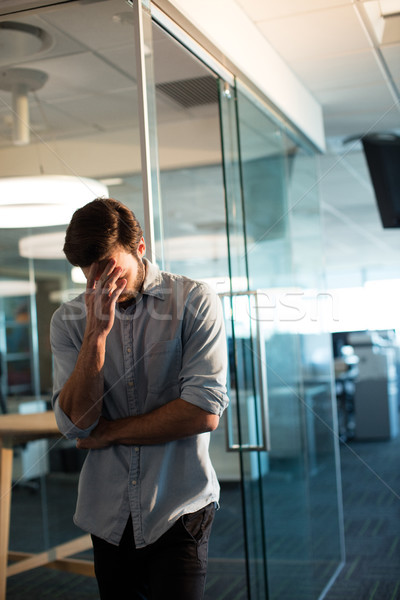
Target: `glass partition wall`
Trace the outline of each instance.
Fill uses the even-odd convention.
[[[332,384],[334,377],[332,371],[331,336],[326,326],[325,315],[336,316],[333,298],[324,291],[324,280],[320,214],[315,159],[304,147],[294,147],[292,140],[286,139],[286,148],[289,164],[288,202],[291,233],[294,279],[297,295],[293,304],[297,308],[296,328],[300,362],[301,390],[306,438],[306,459],[308,463],[308,486],[310,521],[310,553],[314,594],[320,590],[337,570],[339,558],[344,559],[344,541],[341,497],[341,485],[336,402]]]
[[[24,140],[15,138],[18,101],[13,99],[13,89],[0,88],[0,182],[10,177],[61,175],[74,179],[88,194],[113,196],[132,208],[147,231],[154,230],[154,256],[162,268],[208,282],[219,293],[225,314],[229,363],[230,406],[212,437],[211,454],[221,485],[221,507],[216,516],[211,539],[207,600],[316,599],[321,596],[343,561],[336,425],[333,407],[330,340],[321,318],[330,299],[323,295],[318,194],[313,152],[290,132],[284,121],[273,116],[268,107],[241,85],[198,58],[192,50],[167,32],[168,21],[153,22],[144,51],[149,130],[151,134],[150,175],[156,205],[149,209],[142,170],[140,121],[143,117],[137,83],[137,43],[132,9],[124,0],[110,0],[105,3],[71,3],[2,19],[13,36],[29,30],[30,51],[2,57],[4,70],[22,69],[41,72],[41,87],[28,90],[29,121]],[[16,215],[10,227],[1,220],[0,295],[0,348],[2,363],[2,411],[42,410],[48,406],[51,390],[51,356],[48,338],[49,321],[58,304],[84,290],[81,276],[61,256],[66,220],[56,224],[25,223]],[[64,440],[31,450],[43,458],[39,472],[14,463],[16,490],[12,506],[11,546],[15,549],[38,551],[79,535],[72,524],[77,477],[84,455]],[[36,533],[28,548],[22,534],[34,510]],[[26,512],[28,486],[38,485],[35,495],[29,497],[30,513]],[[7,584],[18,592],[18,577]],[[19,72],[8,77],[33,76]]]
[[[77,2],[0,17],[1,72],[0,98],[0,306],[1,412],[38,412],[49,408],[52,385],[52,359],[49,340],[50,317],[62,301],[73,297],[84,290],[82,274],[67,263],[62,252],[66,225],[74,209],[100,195],[115,196],[130,206],[143,221],[143,213],[134,31],[131,8],[122,0],[111,1],[87,5]],[[86,455],[77,451],[74,443],[65,440],[41,441],[16,448],[14,454],[10,538],[10,547],[13,551],[39,552],[82,535],[72,522],[76,498],[78,472]],[[25,597],[29,579],[37,572],[30,571],[7,579],[7,594],[11,597]],[[57,595],[56,572],[49,572],[44,584],[43,598]],[[97,596],[95,580],[85,579],[85,586]]]
[[[235,332],[237,385],[236,402],[239,435],[236,450],[240,453],[247,538],[247,561],[249,576],[249,598],[320,598],[340,567],[343,559],[343,541],[340,487],[337,452],[338,444],[332,391],[331,356],[329,336],[323,327],[322,311],[317,312],[322,280],[320,225],[314,156],[287,132],[283,123],[274,119],[265,106],[241,86],[221,94],[221,119],[226,185],[228,236],[234,238],[233,248],[237,248],[237,232],[243,230],[241,252],[229,254],[232,276],[231,295],[232,327]],[[236,280],[233,274],[239,272],[242,278]],[[327,524],[321,515],[329,515]],[[244,370],[249,376],[239,377]]]

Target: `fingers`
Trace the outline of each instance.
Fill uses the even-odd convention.
[[[87,291],[94,291],[98,294],[96,295],[103,294],[110,297],[116,288],[117,282],[122,272],[122,268],[118,266],[116,268],[116,263],[115,259],[110,259],[107,263],[103,271],[99,274],[100,263],[96,262],[91,265],[87,277]]]
[[[122,271],[121,267],[115,267],[103,280],[103,274],[100,279],[97,288],[99,292],[104,293],[110,297],[115,290],[117,283]]]
[[[99,278],[100,281],[106,281],[110,274],[112,274],[116,264],[116,260],[112,258],[108,262]]]
[[[115,303],[125,288],[127,284],[127,280],[126,279],[122,279],[118,281],[117,280],[116,286],[112,294],[111,298]]]
[[[90,266],[87,277],[87,290],[93,290],[95,287],[97,268],[98,270],[98,263],[95,262]]]
[[[97,281],[106,282],[107,278],[113,271],[116,263],[115,259],[110,259],[107,263],[105,267],[101,267],[101,262],[93,262],[90,266],[87,273],[87,289],[90,290],[95,289]]]

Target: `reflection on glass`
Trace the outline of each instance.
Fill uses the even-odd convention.
[[[217,514],[211,539],[208,593],[213,598],[222,585],[227,598],[233,589],[238,600],[265,598],[267,585],[270,599],[301,595],[315,599],[339,562],[340,545],[334,441],[329,428],[333,423],[327,343],[323,330],[306,331],[304,319],[298,320],[298,291],[318,289],[320,272],[314,261],[319,245],[319,218],[312,158],[297,146],[244,93],[239,95],[239,129],[235,90],[219,83],[213,73],[156,25],[151,32],[154,69],[155,109],[149,117],[157,121],[158,149],[153,153],[154,173],[158,173],[162,205],[155,228],[164,228],[164,242],[157,236],[159,257],[164,252],[166,269],[209,282],[218,293],[258,291],[262,312],[256,327],[249,321],[241,328],[241,305],[227,307],[227,339],[229,350],[233,440],[261,443],[257,362],[264,367],[268,387],[271,452],[225,452],[225,421],[213,435],[211,454],[221,485],[221,510]],[[11,90],[0,89],[0,177],[38,176],[54,174],[95,179],[107,187],[109,195],[123,201],[144,222],[137,110],[138,106],[132,13],[124,0],[92,3],[66,3],[57,9],[13,14],[13,21],[42,30],[45,42],[28,55],[2,55],[5,70],[22,60],[25,68],[46,73],[42,86],[29,95],[29,130],[22,146],[14,144]],[[61,251],[66,224],[48,227],[0,228],[0,346],[4,407],[10,412],[42,410],[48,406],[52,383],[52,359],[48,339],[50,318],[59,304],[84,290],[84,282],[75,281]],[[34,552],[79,535],[71,520],[75,502],[77,473],[84,459],[71,442],[51,443],[47,460],[40,464],[41,495],[32,496],[24,486],[13,497],[11,547]],[[22,240],[40,235],[48,236],[38,243],[42,255],[22,251]],[[32,473],[25,456],[18,480]],[[29,282],[35,290],[19,291],[18,282]],[[257,330],[265,346],[257,359]],[[45,489],[52,507],[46,512]],[[27,547],[25,531],[33,532]],[[321,501],[326,511],[318,511]]]
[[[269,116],[242,91],[238,96],[240,142],[242,165],[242,182],[247,242],[247,259],[250,289],[257,290],[260,304],[258,325],[264,345],[264,369],[267,381],[270,434],[270,452],[258,456],[265,459],[265,468],[260,470],[262,485],[261,500],[265,522],[264,531],[267,555],[267,581],[269,598],[296,597],[318,598],[341,562],[341,518],[338,501],[337,444],[334,434],[330,345],[318,322],[310,322],[311,292],[321,287],[321,269],[315,258],[321,256],[319,212],[313,156],[297,146]],[[320,520],[321,504],[329,518],[329,524]],[[249,479],[246,488],[251,499],[251,486]],[[332,495],[328,498],[325,494],[327,484]]]
[[[236,90],[220,85],[220,104],[227,224],[227,230],[229,245],[229,262],[231,281],[231,289],[224,300],[227,329],[229,336],[232,405],[227,413],[228,423],[232,429],[228,438],[235,442],[231,447],[237,449],[239,454],[244,505],[243,519],[245,528],[244,535],[246,558],[246,571],[248,595],[253,599],[265,598],[267,594],[265,541],[263,531],[264,509],[261,497],[261,474],[266,467],[266,461],[249,443],[258,428],[254,428],[255,420],[248,415],[255,416],[254,407],[257,396],[255,385],[255,379],[252,326],[249,307],[249,296],[243,291],[248,289],[248,274],[245,219],[243,199],[242,170],[237,122],[237,107]]]
[[[160,164],[160,184],[164,237],[163,249],[166,270],[206,281],[221,295],[229,289],[228,249],[223,174],[219,127],[218,82],[212,72],[156,25],[153,30],[155,79],[157,110],[158,152]],[[226,452],[226,414],[211,438],[210,454],[221,485],[221,510],[217,511],[210,542],[207,593],[212,599],[232,589],[239,600],[247,599],[246,573],[240,475],[238,454]],[[227,335],[233,372],[235,368],[235,361],[232,355],[232,337],[228,324]]]
[[[311,522],[310,546],[314,568],[313,572],[314,592],[316,598],[329,577],[333,576],[344,556],[340,490],[340,477],[338,459],[338,439],[332,381],[332,349],[331,336],[326,328],[323,314],[330,306],[329,299],[324,293],[321,229],[315,158],[303,148],[298,147],[294,150],[290,140],[285,140],[290,163],[289,198],[294,271],[296,283],[303,292],[300,317],[297,323],[300,339],[303,408],[309,469],[310,511],[314,516]]]
[[[35,53],[24,57],[24,72],[19,75],[28,77],[31,71],[38,69],[46,75],[41,86],[27,96],[29,124],[29,136],[17,145],[7,129],[7,113],[11,116],[12,92],[4,87],[0,91],[3,132],[0,146],[2,177],[19,177],[34,176],[36,181],[40,181],[40,177],[54,174],[72,177],[84,185],[90,178],[102,182],[102,194],[107,192],[126,203],[142,216],[139,140],[137,124],[136,76],[132,16],[130,9],[123,0],[112,0],[100,6],[66,6],[56,11],[42,11],[37,14],[26,12],[13,16],[13,22],[37,28],[50,43],[38,46]],[[3,250],[0,257],[0,280],[10,275],[29,280],[31,266],[36,287],[35,298],[39,344],[41,394],[48,399],[51,387],[51,358],[47,340],[49,321],[53,311],[61,301],[83,290],[71,280],[71,271],[62,254],[62,248],[67,218],[64,225],[46,227],[35,224],[23,229],[16,220],[13,228],[1,231]],[[8,330],[7,337],[16,339],[18,329],[14,326],[15,332]],[[89,26],[96,12],[96,34]],[[10,55],[10,70],[15,62]],[[92,198],[99,192],[93,189]],[[18,114],[12,117],[18,120]]]
[[[220,81],[220,118],[221,122],[225,193],[226,199],[226,221],[229,249],[229,262],[231,282],[231,290],[235,292],[247,290],[248,286],[247,253],[246,248],[246,231],[244,223],[245,216],[243,212],[242,181],[239,141],[238,136],[236,90],[232,88],[226,83]]]
[[[12,91],[3,85],[0,90],[0,161],[2,178],[57,175],[71,177],[82,185],[89,179],[102,183],[101,191],[93,189],[87,201],[107,192],[133,209],[142,218],[142,204],[135,57],[132,12],[124,0],[111,0],[97,4],[67,3],[55,10],[27,11],[0,18],[23,26],[22,31],[41,32],[36,46],[11,43],[14,29],[21,38],[21,28],[7,28],[11,44],[2,50],[2,69],[11,76],[32,77],[35,71],[43,72],[42,85],[26,93],[24,114],[14,111]],[[63,257],[62,249],[67,219],[57,226],[47,226],[32,219],[24,229],[17,218],[12,227],[5,229],[0,218],[1,253],[0,258],[0,341],[2,408],[10,412],[36,412],[48,409],[52,385],[52,359],[49,341],[49,325],[52,314],[62,301],[70,299],[84,289],[84,284],[72,282],[71,267]],[[13,549],[36,552],[82,534],[72,523],[76,495],[77,475],[84,457],[71,442],[59,441],[49,443],[49,451],[31,444],[14,455],[14,475],[17,485],[12,497],[12,513],[10,545]],[[27,282],[34,286],[34,293],[20,291],[19,282]],[[15,138],[15,133],[24,117],[24,137]],[[30,188],[19,201],[32,201],[33,193]],[[25,72],[14,72],[20,62]],[[54,194],[59,198],[64,187]],[[37,451],[44,460],[38,461]],[[75,195],[69,201],[75,204]],[[41,467],[34,470],[33,463]]]

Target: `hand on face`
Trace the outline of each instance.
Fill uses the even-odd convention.
[[[115,259],[111,258],[107,263],[103,271],[101,271],[101,266],[96,262],[91,265],[87,272],[87,282],[85,299],[87,310],[87,326],[90,332],[107,335],[113,326],[115,315],[115,304],[121,294],[127,285],[127,279],[120,279],[122,268],[117,265]]]

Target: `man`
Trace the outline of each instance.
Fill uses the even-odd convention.
[[[218,426],[219,418],[227,404],[226,387],[226,345],[219,299],[205,284],[161,271],[144,258],[145,244],[140,226],[132,212],[113,199],[97,199],[75,212],[66,232],[64,251],[70,263],[81,267],[87,279],[86,292],[74,300],[64,304],[54,313],[51,325],[51,340],[54,358],[54,385],[53,404],[60,431],[68,438],[77,438],[77,448],[89,449],[80,477],[74,522],[92,535],[96,575],[102,600],[149,599],[200,600],[204,593],[208,539],[220,489],[208,453],[209,433]]]

